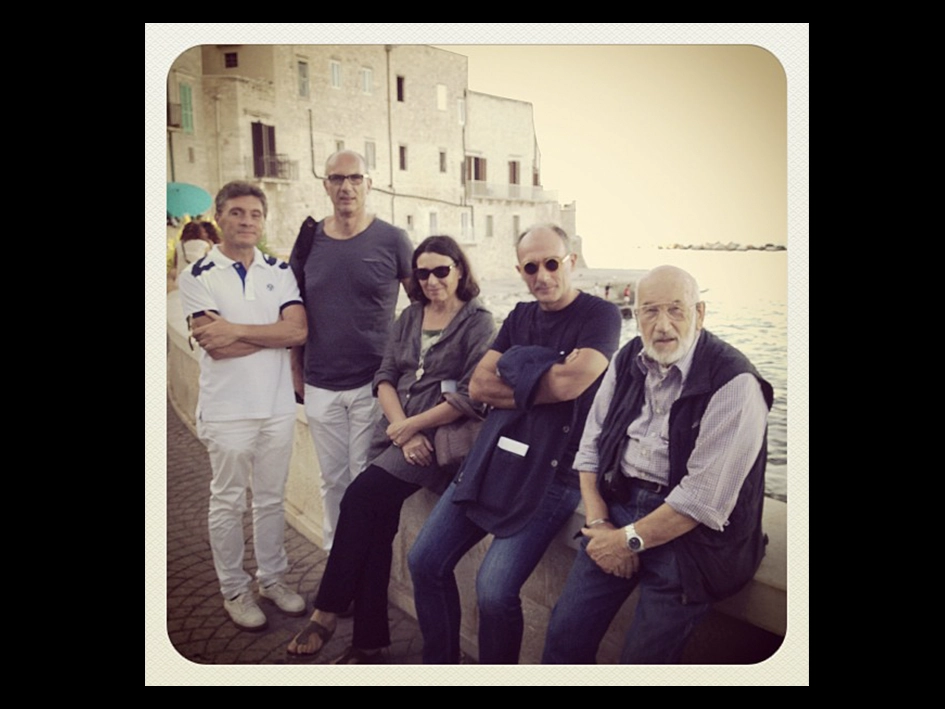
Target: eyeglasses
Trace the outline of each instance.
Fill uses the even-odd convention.
[[[357,186],[361,184],[365,176],[366,175],[360,174],[341,175],[339,174],[331,174],[327,176],[327,180],[334,186],[341,186],[347,178],[352,186]]]
[[[528,275],[533,275],[537,274],[542,263],[547,271],[554,272],[559,269],[563,262],[570,258],[571,254],[568,254],[562,257],[551,257],[546,259],[542,262],[530,261],[521,265],[521,269]]]
[[[649,304],[635,308],[635,312],[638,319],[642,322],[653,322],[657,320],[661,312],[665,312],[671,321],[679,322],[685,320],[689,312],[696,305],[687,305],[677,302],[663,304]]]
[[[442,279],[446,278],[457,264],[453,264],[448,266],[439,266],[432,269],[424,268],[418,268],[414,269],[414,273],[419,281],[425,281],[430,278],[431,274],[437,278]]]

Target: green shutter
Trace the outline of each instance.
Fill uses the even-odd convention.
[[[183,130],[187,133],[194,133],[193,107],[191,86],[182,83],[179,88],[180,90],[181,116]]]

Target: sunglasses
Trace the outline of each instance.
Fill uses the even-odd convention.
[[[447,266],[439,266],[432,269],[424,268],[417,268],[413,270],[418,280],[425,281],[430,278],[431,274],[439,279],[445,279],[456,266],[455,262],[453,265]]]
[[[361,184],[364,178],[364,174],[353,174],[347,175],[331,174],[326,177],[329,183],[335,186],[341,186],[347,178],[352,186],[357,186]]]
[[[530,261],[522,264],[521,269],[528,275],[534,275],[538,273],[540,265],[543,264],[546,270],[553,273],[559,269],[563,262],[570,258],[570,254],[561,257],[551,257],[546,259],[542,262]]]

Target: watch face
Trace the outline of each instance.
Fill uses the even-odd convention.
[[[631,551],[636,552],[640,551],[643,547],[643,543],[641,538],[638,534],[637,535],[631,524],[625,529],[627,540],[627,546]]]

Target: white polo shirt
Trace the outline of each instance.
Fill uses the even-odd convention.
[[[276,323],[284,306],[302,302],[294,275],[286,263],[255,250],[254,260],[249,269],[244,271],[242,264],[229,259],[215,245],[208,254],[184,270],[178,281],[185,316],[195,316],[211,310],[232,323],[262,325]],[[214,421],[267,418],[295,412],[295,406],[289,349],[283,348],[266,348],[246,356],[214,360],[201,348],[201,365],[197,420]]]

